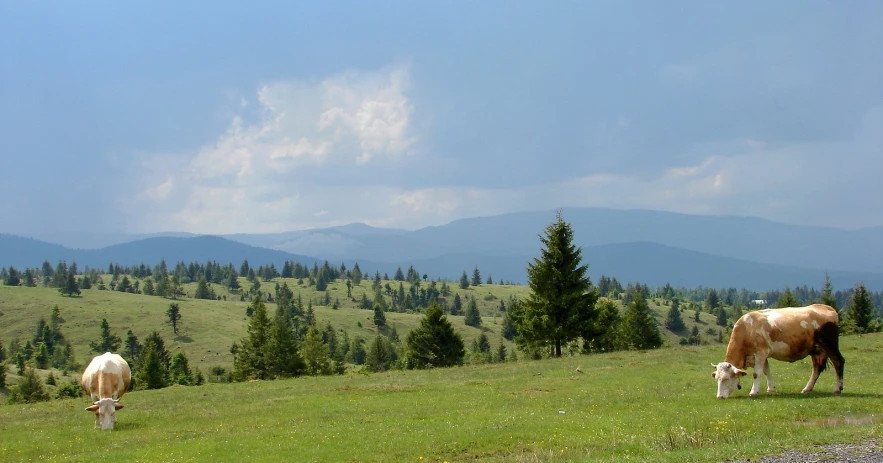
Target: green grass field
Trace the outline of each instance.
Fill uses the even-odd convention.
[[[131,461],[463,461],[719,461],[750,458],[818,443],[855,441],[881,434],[880,415],[883,410],[883,372],[877,367],[883,350],[883,334],[843,337],[842,349],[847,361],[844,394],[832,395],[834,376],[829,372],[823,374],[814,393],[799,395],[811,371],[808,361],[770,364],[780,392],[748,399],[746,386],[729,400],[715,400],[716,387],[709,363],[723,359],[722,345],[609,354],[445,369],[336,376],[137,391],[125,395],[116,430],[104,433],[93,429],[93,414],[83,411],[87,399],[57,400],[37,405],[0,405],[0,460]]]

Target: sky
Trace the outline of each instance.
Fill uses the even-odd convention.
[[[700,2],[600,1],[362,2],[219,2],[0,2],[0,232],[34,237],[49,232],[106,232],[135,234],[173,231],[209,234],[280,232],[357,223],[412,230],[462,218],[571,207],[662,210],[693,214],[753,216],[785,223],[855,229],[883,224],[883,1]]]

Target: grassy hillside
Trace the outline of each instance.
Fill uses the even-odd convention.
[[[64,321],[61,330],[74,347],[76,359],[84,365],[94,354],[89,352],[89,342],[97,340],[99,320],[106,318],[113,332],[125,340],[126,331],[131,329],[141,341],[154,329],[159,332],[171,352],[183,351],[193,365],[205,372],[213,365],[232,366],[231,344],[245,336],[247,323],[245,312],[248,303],[219,285],[213,285],[215,292],[225,300],[217,301],[193,299],[188,296],[176,301],[158,297],[92,289],[84,291],[81,297],[63,297],[55,289],[0,286],[0,340],[7,345],[11,339],[18,338],[23,342],[33,337],[36,324],[40,318],[48,319],[53,306],[58,304]],[[344,281],[337,281],[327,286],[331,301],[340,300],[340,307],[337,311],[323,305],[324,295],[307,286],[299,286],[294,279],[280,279],[262,283],[261,291],[273,293],[275,283],[288,283],[296,296],[300,294],[306,307],[311,302],[321,327],[330,322],[335,328],[347,331],[351,337],[360,336],[368,341],[378,333],[373,323],[373,312],[357,308],[357,303],[346,297],[346,287]],[[500,343],[503,318],[499,309],[500,301],[508,301],[510,297],[526,298],[530,290],[526,286],[484,285],[463,290],[452,285],[452,294],[448,298],[449,304],[455,294],[460,294],[465,307],[467,298],[475,297],[483,317],[483,325],[493,348]],[[421,315],[387,312],[387,326],[395,326],[401,338],[420,323]],[[482,331],[463,324],[463,316],[448,316],[469,347]],[[178,302],[182,316],[178,336],[174,334],[165,314],[168,304]],[[708,329],[719,330],[710,314],[702,313],[699,325],[703,338],[713,342],[717,336],[706,333]],[[649,300],[658,322],[663,323],[668,308],[660,305],[663,300]],[[370,282],[363,281],[351,291],[357,301],[363,292],[372,297]],[[683,333],[677,334],[662,329],[667,345],[676,345]],[[682,315],[689,330],[693,325],[693,310]],[[192,296],[196,283],[185,284],[185,292]],[[510,342],[504,341],[510,353],[515,346]],[[275,310],[275,304],[269,304],[270,311]],[[392,285],[397,288],[399,283],[392,281]]]
[[[456,368],[259,382],[170,388],[156,391],[135,391],[124,396],[116,431],[104,432],[93,430],[93,415],[84,411],[86,399],[59,400],[33,405],[0,405],[0,459],[23,461],[43,459],[121,461],[433,461],[547,462],[598,461],[714,462],[745,459],[819,443],[856,441],[880,435],[883,371],[876,367],[883,350],[883,334],[842,337],[842,349],[847,361],[845,393],[833,396],[834,376],[824,372],[814,393],[799,395],[811,371],[808,359],[795,363],[771,362],[780,392],[749,399],[746,386],[729,400],[717,400],[709,363],[722,360],[722,345],[676,348]]]

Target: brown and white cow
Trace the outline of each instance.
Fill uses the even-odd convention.
[[[99,356],[94,357],[83,374],[81,384],[86,393],[93,401],[93,405],[85,409],[94,412],[96,416],[95,427],[105,430],[113,429],[116,419],[115,413],[117,409],[121,409],[124,405],[118,404],[119,400],[128,389],[131,381],[131,374],[129,366],[125,360],[119,355],[108,352]]]
[[[770,373],[768,358],[791,362],[812,356],[812,374],[802,393],[810,392],[829,359],[833,365],[837,376],[835,393],[840,393],[843,388],[844,359],[839,350],[839,318],[836,310],[824,304],[814,304],[809,306],[753,311],[742,316],[735,324],[727,349],[725,361],[713,366],[717,369],[712,375],[718,382],[717,398],[726,400],[739,385],[739,378],[747,374],[745,368],[754,366],[754,381],[749,396],[757,396],[760,386],[760,371],[767,376],[767,392],[775,392],[775,385]]]

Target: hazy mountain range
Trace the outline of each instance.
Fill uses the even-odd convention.
[[[640,281],[653,286],[668,283],[677,286],[735,287],[762,290],[802,285],[821,287],[827,270],[836,289],[850,287],[860,280],[871,290],[883,290],[883,226],[858,230],[789,225],[751,217],[701,216],[642,210],[589,209],[564,209],[564,219],[573,226],[576,244],[582,247],[584,260],[594,281],[603,273],[623,281]],[[411,231],[370,227],[363,224],[271,234],[238,234],[219,237],[174,233],[138,236],[90,234],[38,237],[42,240],[0,234],[0,266],[37,267],[46,259],[54,264],[61,260],[104,269],[109,262],[155,265],[163,257],[167,263],[214,260],[238,266],[246,258],[253,265],[273,263],[280,269],[285,259],[310,264],[327,260],[335,265],[358,262],[363,272],[372,274],[375,270],[392,275],[398,266],[405,270],[411,265],[431,277],[459,278],[464,270],[470,276],[477,265],[483,277],[525,283],[527,263],[538,254],[541,244],[538,237],[555,217],[554,210],[458,220],[445,225]]]

